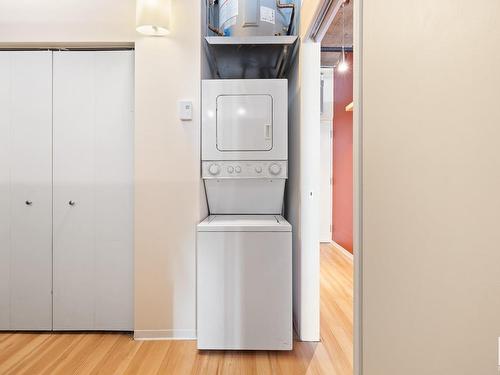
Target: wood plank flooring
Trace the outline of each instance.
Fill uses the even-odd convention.
[[[298,375],[307,374],[351,375],[353,360],[353,313],[352,298],[353,294],[352,261],[330,245],[321,245],[321,342],[317,343],[295,342],[293,352],[232,352],[228,351],[202,352],[197,351],[195,341],[133,341],[129,335],[108,333],[0,333],[0,374],[24,374],[28,375],[59,374],[63,375],[78,374],[138,374],[142,375],[159,374],[294,374]]]

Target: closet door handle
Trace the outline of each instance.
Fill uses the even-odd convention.
[[[76,202],[71,200],[68,202],[70,206],[75,206]]]
[[[34,203],[32,201],[26,200],[25,203],[26,205],[30,206]]]

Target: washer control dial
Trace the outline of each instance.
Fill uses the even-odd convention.
[[[227,169],[228,173],[233,173],[234,171],[234,167],[232,166],[228,166]]]
[[[259,175],[262,171],[262,167],[260,166],[256,166],[255,168],[255,172],[259,173]]]
[[[269,167],[269,171],[271,174],[276,176],[277,175],[281,172],[281,167],[280,165],[276,163],[272,163]]]
[[[236,173],[241,173],[242,170],[240,166],[236,166],[235,169]]]
[[[211,164],[208,169],[208,170],[211,175],[216,175],[220,173],[220,167],[216,164]]]

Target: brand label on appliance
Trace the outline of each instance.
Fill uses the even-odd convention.
[[[260,9],[260,20],[264,22],[269,22],[267,23],[275,24],[275,10],[271,8],[263,6],[261,6]]]
[[[220,5],[219,10],[219,28],[224,29],[236,24],[236,18],[238,15],[238,0],[223,0]]]

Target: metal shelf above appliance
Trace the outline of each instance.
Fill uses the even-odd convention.
[[[283,78],[287,71],[291,61],[296,44],[297,36],[247,36],[243,37],[207,36],[205,38],[207,43],[208,53],[212,66],[218,77],[224,79],[247,78]]]

